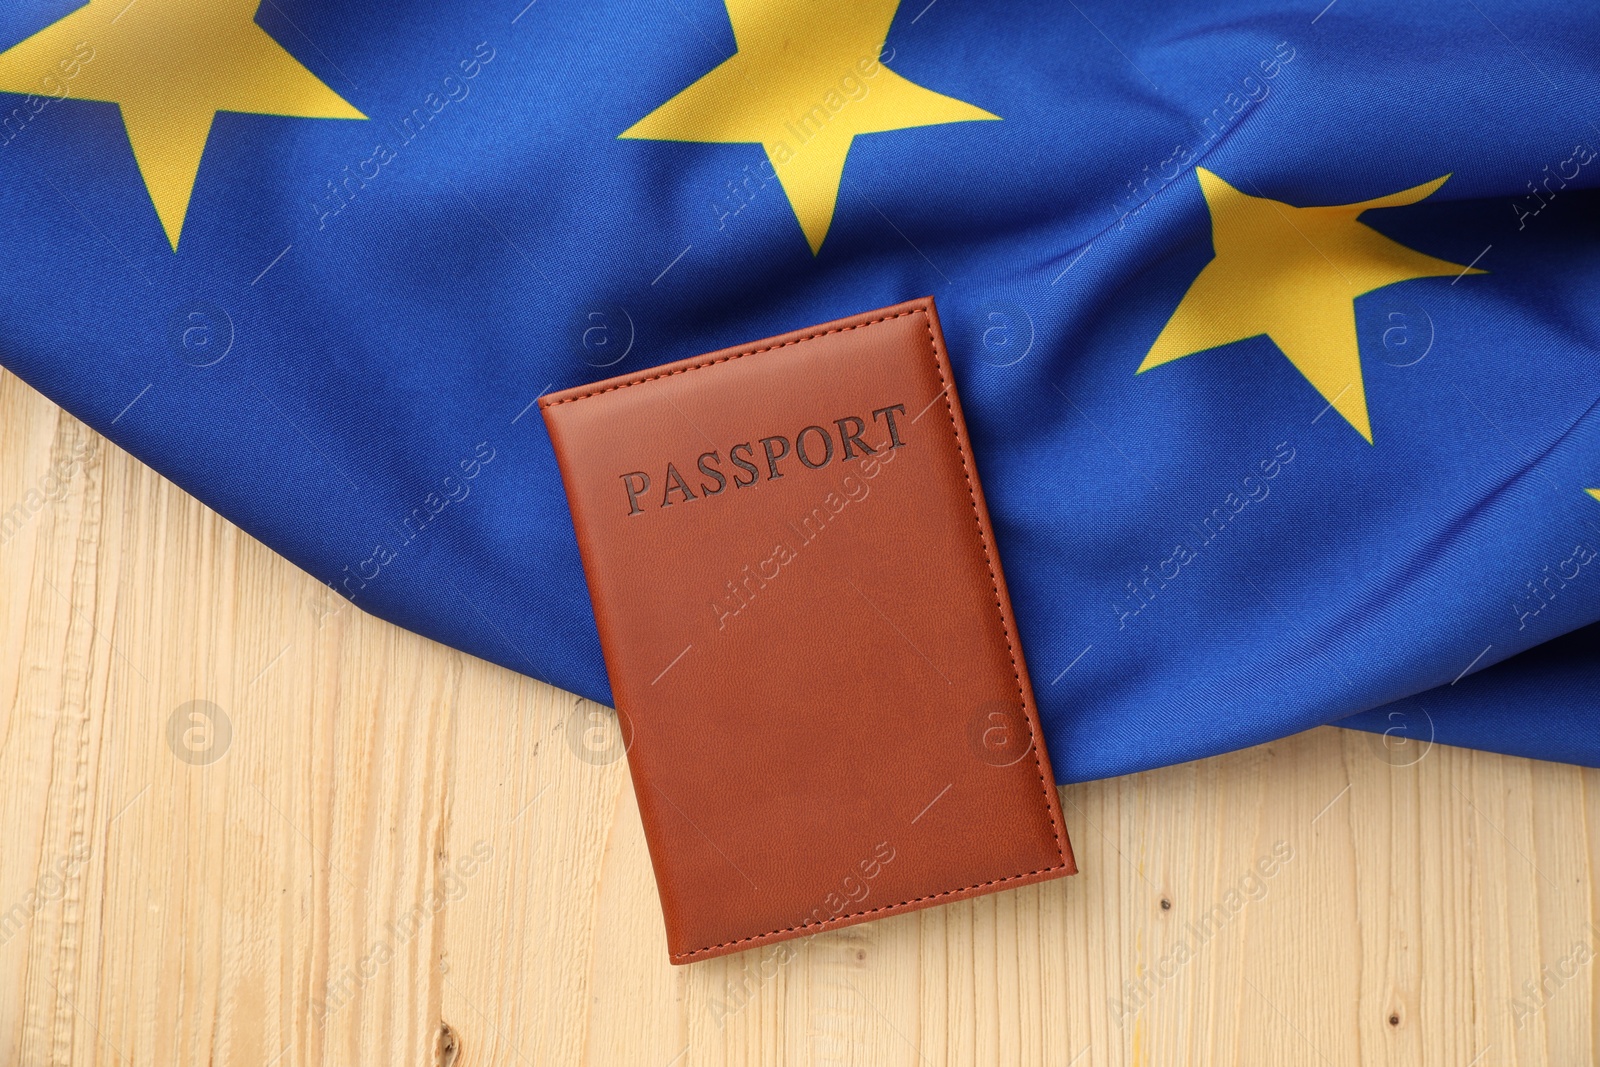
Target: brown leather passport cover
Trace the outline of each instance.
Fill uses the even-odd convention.
[[[933,300],[929,298],[547,396],[540,402],[562,471],[660,894],[671,962],[682,963],[1072,873],[1075,867]]]

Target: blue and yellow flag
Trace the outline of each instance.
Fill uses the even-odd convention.
[[[366,611],[601,702],[611,699],[559,478],[534,401],[542,393],[924,295],[938,297],[1058,774],[1074,781],[1193,759],[1326,723],[1600,765],[1600,58],[1600,8],[1545,0],[1088,0],[1065,4],[900,0],[605,0],[373,4],[333,0],[22,0],[0,10],[0,359],[27,381]]]

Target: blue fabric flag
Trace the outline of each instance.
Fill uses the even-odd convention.
[[[1600,765],[1600,50],[1600,8],[1543,0],[1118,0],[1057,4],[842,0],[629,0],[370,4],[344,0],[20,0],[0,10],[0,360],[36,388],[368,612],[603,703],[611,699],[560,481],[534,400],[542,393],[932,293],[939,303],[1058,776],[1076,781],[1194,759],[1335,721],[1396,738]]]

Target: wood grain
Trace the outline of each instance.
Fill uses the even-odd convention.
[[[363,615],[7,375],[0,382],[0,820],[0,1064],[327,1065],[1072,1064],[1594,1064],[1600,1056],[1600,997],[1592,961],[1599,941],[1600,772],[1322,729],[1226,757],[1061,791],[1082,875],[815,937],[785,962],[771,950],[670,968],[634,799],[608,711]]]

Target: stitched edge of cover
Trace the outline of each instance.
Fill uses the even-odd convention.
[[[863,328],[912,315],[923,314],[935,370],[941,384],[957,454],[969,492],[978,538],[991,578],[991,585],[1019,696],[1027,704],[1015,648],[1008,626],[991,547],[985,534],[966,450],[963,446],[950,395],[951,383],[947,380],[939,360],[939,344],[933,330],[931,308],[919,303],[910,309],[853,324],[805,334],[774,345],[747,349],[668,371],[596,389],[550,402],[544,407],[553,407],[752,355],[779,349],[825,336]],[[1050,819],[1055,848],[1060,861],[1055,865],[865,910],[813,921],[670,955],[671,961],[687,960],[709,952],[814,927],[818,929],[909,905],[934,902],[974,890],[992,887],[1066,868],[1067,858],[1061,843],[1061,823],[1050,803],[1051,782],[1046,781],[1032,717],[1024,715],[1029,729],[1030,745]]]
[[[773,345],[742,350],[664,372],[626,381],[555,400],[541,403],[541,407],[552,408],[560,405],[649,382],[735,360],[746,356],[779,349],[828,335],[845,332],[912,315],[926,312],[926,308],[920,305],[912,309],[846,326],[834,327],[820,332],[810,333]]]
[[[1028,700],[1016,649],[1011,636],[1011,628],[992,549],[986,532],[969,461],[968,450],[964,445],[956,419],[955,404],[951,397],[953,382],[947,381],[939,357],[939,343],[933,328],[933,316],[925,306],[920,308],[923,314],[936,369],[942,386],[941,394],[945,400],[954,442],[967,485],[980,545],[983,549],[1002,633],[1006,641],[1018,694],[1026,713]],[[1047,809],[1051,815],[1052,835],[1061,866],[1067,865],[1066,852],[1062,844],[1062,825],[1051,802],[1054,784],[1046,779],[1043,762],[1040,755],[1042,742],[1035,732],[1033,718],[1025,715],[1029,730],[1030,746]],[[1035,700],[1034,711],[1037,717],[1037,705]]]
[[[669,955],[672,961],[689,961],[706,953],[750,942],[762,941],[781,934],[793,933],[815,927],[819,933],[827,928],[887,911],[923,903],[932,903],[955,895],[998,886],[1063,869],[1066,865],[1064,861],[1055,865],[979,883],[958,889],[943,891],[892,904],[881,905],[875,908],[818,920],[680,953]]]

